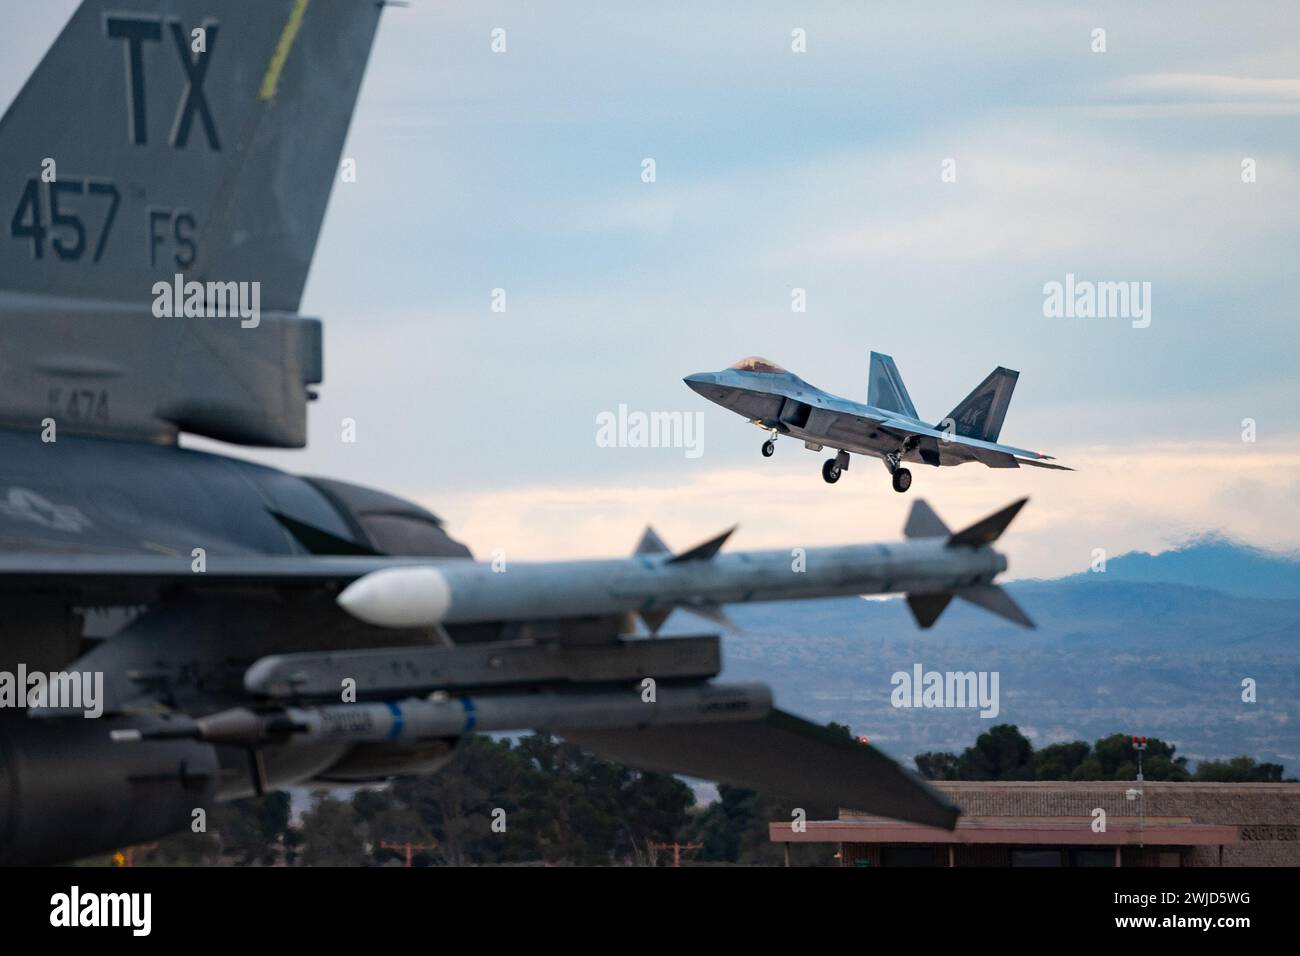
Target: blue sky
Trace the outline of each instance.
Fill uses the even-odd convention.
[[[357,160],[357,182],[336,184],[302,309],[326,321],[326,376],[306,452],[243,454],[284,467],[379,485],[427,503],[480,553],[499,546],[520,557],[614,553],[630,547],[648,520],[681,545],[740,520],[737,547],[815,544],[896,536],[908,504],[875,461],[859,461],[833,489],[819,480],[820,458],[789,442],[764,461],[759,431],[687,391],[680,378],[755,353],[770,356],[821,387],[862,398],[870,349],[894,355],[921,414],[938,420],[997,364],[1022,372],[1002,437],[1080,467],[1075,475],[959,469],[918,472],[913,489],[956,524],[1029,492],[1033,499],[1009,544],[1016,574],[1054,574],[1087,567],[1092,548],[1157,550],[1208,528],[1275,549],[1300,547],[1300,344],[1294,307],[1300,280],[1300,21],[1293,3],[1001,4],[990,10],[966,4],[448,4],[420,1],[385,13],[344,155]],[[1065,277],[1152,283],[1152,321],[1044,318],[1042,286]],[[703,412],[705,452],[597,447],[595,417],[618,407]],[[0,40],[0,101],[8,102],[76,4],[67,0],[7,3]],[[341,418],[357,420],[357,443],[339,441]],[[791,313],[792,288],[807,289],[808,312]],[[490,30],[506,29],[507,53],[490,52]],[[1242,158],[1257,160],[1257,182],[1241,183]],[[494,287],[507,290],[507,313],[489,310]],[[807,30],[807,53],[791,52],[792,29]],[[1256,419],[1258,441],[1241,442],[1242,419]],[[641,182],[643,158],[656,160],[657,182]],[[956,159],[957,182],[941,182],[943,159]],[[1106,29],[1106,53],[1090,51],[1096,27]]]

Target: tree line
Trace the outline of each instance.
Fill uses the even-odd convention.
[[[290,794],[282,791],[209,809],[207,832],[174,836],[133,854],[134,863],[346,866],[404,864],[408,845],[414,865],[670,865],[673,852],[663,844],[693,844],[681,854],[691,864],[777,865],[785,850],[768,839],[768,823],[792,820],[793,802],[722,784],[717,799],[701,806],[692,787],[673,775],[641,771],[603,759],[547,734],[529,734],[512,740],[473,736],[461,741],[448,765],[437,773],[320,795],[295,819]],[[1117,734],[1095,741],[1052,744],[1037,750],[1015,725],[995,725],[961,753],[927,752],[914,757],[918,771],[930,780],[1123,780],[1136,778],[1137,754],[1129,737]],[[1193,773],[1171,744],[1151,737],[1142,758],[1146,780],[1281,781],[1283,767],[1246,757],[1201,762]],[[793,865],[834,865],[834,845],[792,844]],[[809,819],[835,818],[838,808],[803,805]],[[830,723],[829,728],[848,735],[848,727]]]
[[[1016,725],[1001,724],[978,736],[974,745],[957,754],[946,752],[925,752],[914,757],[918,773],[930,780],[965,781],[1105,781],[1137,779],[1138,753],[1131,736],[1116,734],[1101,738],[1091,745],[1083,741],[1051,744],[1037,751]],[[1141,758],[1143,778],[1155,781],[1238,782],[1282,782],[1283,766],[1271,763],[1257,763],[1254,758],[1244,756],[1218,761],[1201,761],[1194,772],[1187,769],[1187,758],[1176,756],[1176,746],[1154,737],[1148,739]]]

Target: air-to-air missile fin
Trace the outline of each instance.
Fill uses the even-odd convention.
[[[680,605],[683,609],[702,618],[718,625],[733,633],[739,634],[743,631],[725,611],[722,606],[715,603],[695,603]]]
[[[273,517],[312,555],[356,555],[375,556],[382,553],[367,545],[343,538],[310,524],[298,520],[272,509],[268,509]]]
[[[659,630],[672,612],[672,607],[668,608],[657,608],[650,610],[641,610],[637,612],[639,616],[651,634],[657,634]]]
[[[1004,589],[992,583],[961,588],[955,592],[956,596],[1020,625],[1033,630],[1037,626]]]
[[[952,592],[908,595],[907,602],[919,627],[929,629],[947,607],[953,597],[959,597],[988,611],[1029,629],[1035,629],[1036,625],[1003,588],[990,584],[961,587]]]
[[[1001,510],[952,535],[947,543],[948,547],[965,546],[979,547],[990,544],[998,539],[1028,500],[1028,498],[1022,498]]]
[[[651,526],[647,526],[633,554],[639,556],[653,556],[671,553],[671,549],[661,539]],[[656,635],[674,609],[658,607],[653,609],[641,610],[637,612],[648,631]]]
[[[634,551],[634,555],[649,555],[667,553],[671,551],[657,534],[652,527],[647,526],[639,543]]]
[[[951,531],[925,501],[918,499],[914,503],[904,529],[904,536],[908,538],[943,537],[950,535]]]
[[[873,747],[776,709],[762,720],[689,726],[663,726],[632,730],[588,730],[565,733],[569,740],[604,757],[647,769],[690,775],[731,784],[808,803],[825,803],[831,812],[840,807],[946,829],[953,829],[960,812],[941,793]]]
[[[907,603],[919,627],[930,628],[947,607],[953,596],[957,596],[1004,618],[1028,628],[1035,628],[1035,624],[1004,590],[990,582],[958,588],[952,591],[907,594]],[[952,533],[925,502],[918,500],[913,507],[904,530],[907,538],[937,537],[950,534],[946,547],[965,546],[978,549],[991,544],[1000,537],[1028,499],[1024,498],[956,533]]]
[[[716,555],[728,538],[734,533],[738,526],[734,526],[715,537],[689,550],[671,558],[667,563],[677,563],[696,560],[707,560]]]
[[[928,629],[935,622],[948,605],[953,597],[953,593],[939,593],[935,594],[908,594],[907,602],[919,627]]]

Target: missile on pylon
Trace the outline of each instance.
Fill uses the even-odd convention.
[[[518,621],[638,613],[653,633],[674,608],[681,608],[727,624],[722,604],[857,595],[903,593],[919,626],[929,628],[955,595],[1023,626],[1035,625],[994,579],[1008,567],[1005,556],[991,547],[1028,499],[1022,499],[959,532],[952,533],[923,500],[915,502],[904,530],[905,541],[805,549],[801,562],[792,561],[790,550],[719,553],[731,530],[685,552],[673,555],[649,528],[633,557],[621,559],[512,564],[502,571],[482,562],[453,562],[377,570],[354,581],[338,596],[338,604],[358,619],[377,626],[409,628],[491,621]]]
[[[568,731],[638,729],[649,727],[759,721],[773,711],[772,691],[763,684],[707,684],[658,688],[654,697],[647,697],[639,687],[600,691],[467,695],[440,694],[405,700],[281,708],[265,714],[239,707],[148,732],[136,730],[114,731],[111,739],[124,742],[148,739],[196,739],[214,743],[250,746],[268,742],[389,742],[455,738],[474,732],[500,732],[532,729],[563,734]]]

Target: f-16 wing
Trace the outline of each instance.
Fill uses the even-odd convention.
[[[874,813],[952,830],[960,811],[936,790],[873,747],[774,708],[762,721],[721,722],[698,726],[660,726],[641,729],[586,730],[563,734],[574,743],[608,758],[646,768],[698,776],[800,800],[807,799],[811,791],[802,781],[817,780],[816,798],[834,803],[832,811],[869,800]]]
[[[327,590],[335,592],[372,571],[398,566],[435,564],[441,560],[471,563],[466,559],[408,558],[381,556],[328,556],[206,553],[191,555],[110,554],[51,552],[0,552],[0,593],[53,594],[89,606],[148,604],[167,594],[255,589],[281,591]]]

